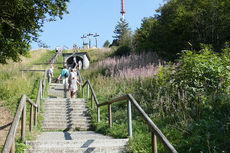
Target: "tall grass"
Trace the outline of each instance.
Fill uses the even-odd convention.
[[[148,53],[132,54],[128,56],[124,56],[120,57],[119,56],[111,57],[105,59],[98,62],[94,67],[94,69],[102,69],[104,75],[116,78],[127,78],[125,79],[134,78],[142,78],[151,77],[158,72],[159,68],[164,62],[158,58],[158,57],[155,53],[149,52]]]
[[[46,68],[46,66],[38,65],[32,65],[32,63],[36,62],[40,62],[45,56],[46,58],[48,54],[49,56],[49,51],[45,50],[37,50],[39,51],[35,51],[31,52],[31,57],[29,58],[23,58],[21,62],[19,63],[9,62],[9,64],[5,65],[0,65],[0,100],[1,106],[7,107],[14,112],[16,111],[17,103],[22,94],[25,94],[30,95],[31,92],[33,88],[35,80],[42,77],[44,73],[38,72],[22,72],[19,70],[26,69],[42,69]]]

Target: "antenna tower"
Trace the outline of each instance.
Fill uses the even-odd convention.
[[[120,12],[122,15],[122,20],[124,21],[125,18],[124,17],[125,12],[126,13],[124,9],[124,0],[121,0],[121,12]]]

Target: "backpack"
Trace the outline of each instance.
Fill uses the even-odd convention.
[[[47,71],[47,75],[51,75],[51,70],[49,68]]]
[[[67,71],[64,75],[65,79],[66,78],[69,76]]]

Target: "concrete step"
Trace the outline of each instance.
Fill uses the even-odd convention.
[[[71,101],[67,101],[63,100],[65,101],[46,101],[42,104],[86,104],[85,100],[83,101],[75,101],[77,100]]]
[[[58,104],[54,103],[47,103],[42,105],[44,106],[42,107],[83,107],[84,106],[85,108],[86,104],[82,103],[69,103],[71,104],[63,103]]]
[[[65,137],[67,135],[71,135],[71,137],[73,140],[86,139],[94,139],[98,138],[99,140],[99,138],[106,139],[111,139],[114,137],[108,136],[107,136],[97,133],[93,131],[76,131],[74,132],[43,132],[39,135],[37,140],[40,141],[49,141],[47,140],[51,141],[56,140],[54,141],[59,140],[57,141],[62,140],[66,140]]]
[[[76,120],[82,120],[80,119],[85,120],[91,120],[91,118],[87,116],[74,116],[68,115],[70,116],[49,116],[45,117],[43,121],[50,120],[55,120],[60,121],[58,120],[62,121],[71,120],[69,119]]]
[[[65,112],[66,115],[66,113],[77,112],[81,112],[88,111],[88,109],[86,108],[81,108],[77,109],[71,108],[67,109],[63,108],[65,109],[44,109],[44,113],[46,113],[57,112],[58,114],[58,112],[61,113]]]
[[[89,110],[85,108],[83,109],[66,109],[62,110],[64,109],[51,110],[53,109],[46,110],[45,109],[43,114],[51,114],[49,113],[63,114],[78,113],[87,113],[88,111]]]
[[[125,147],[101,147],[93,148],[95,147],[90,148],[92,147],[84,148],[62,148],[58,149],[54,147],[54,148],[35,149],[27,150],[26,149],[25,153],[125,153],[126,151],[125,152]]]
[[[88,110],[86,111],[76,111],[66,112],[62,113],[64,112],[53,111],[49,112],[45,112],[43,113],[44,117],[50,115],[58,115],[56,116],[60,115],[58,116],[67,115],[73,115],[71,116],[78,115],[82,115],[80,114],[84,115],[88,115]]]
[[[63,106],[65,105],[61,106],[57,106],[53,105],[53,107],[51,106],[46,106],[44,107],[43,105],[44,110],[63,110],[72,109],[76,110],[81,109],[79,110],[83,109],[87,109],[88,110],[86,106]]]
[[[51,130],[54,131],[52,130],[57,131],[62,131],[67,130],[76,131],[80,130],[81,131],[86,131],[91,129],[91,126],[83,125],[70,125],[62,126],[64,125],[60,126],[56,125],[57,126],[42,126],[43,130],[49,130],[47,131]]]
[[[79,126],[77,125],[82,126],[88,125],[86,126],[90,125],[90,121],[78,121],[80,122],[74,121],[42,121],[42,126],[55,126],[53,125],[58,126],[62,126],[71,125],[69,124],[76,126],[74,125]]]
[[[67,128],[76,128],[85,129],[89,129],[91,127],[90,123],[84,122],[75,123],[69,122],[64,123],[64,122],[60,124],[56,123],[50,123],[46,122],[48,123],[42,123],[42,128],[45,129],[63,129],[63,130]]]
[[[83,98],[74,98],[76,99],[70,98],[61,98],[57,97],[59,98],[45,98],[44,101],[47,102],[85,102],[85,99]]]
[[[85,118],[76,118],[78,119],[74,118],[70,118],[68,119],[63,119],[57,120],[59,119],[53,120],[49,119],[45,119],[41,122],[44,124],[45,124],[49,123],[47,124],[52,123],[60,124],[71,123],[76,124],[80,123],[84,124],[82,123],[90,123],[90,120]]]
[[[66,136],[66,139],[68,140],[57,141],[59,140],[53,141],[28,141],[27,140],[26,145],[30,145],[32,149],[33,148],[40,149],[46,147],[46,148],[55,147],[73,148],[77,147],[81,148],[94,147],[112,147],[123,146],[127,145],[127,139],[86,139],[72,140],[71,136]]]
[[[46,118],[65,118],[74,117],[79,118],[83,117],[87,118],[90,117],[86,114],[81,113],[77,112],[79,113],[70,113],[66,114],[65,112],[65,114],[55,113],[43,113],[44,120]]]

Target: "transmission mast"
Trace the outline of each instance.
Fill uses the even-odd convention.
[[[126,13],[124,9],[124,0],[121,0],[121,12],[120,12],[122,15],[122,19],[124,22],[125,19],[124,14]]]
[[[97,47],[97,37],[99,36],[96,32],[94,36],[95,37],[96,45],[96,49]]]

